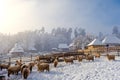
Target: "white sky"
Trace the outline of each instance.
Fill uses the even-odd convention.
[[[100,32],[108,32],[108,33],[112,31],[112,27],[115,25],[120,25],[118,24],[106,24],[106,23],[102,21],[103,20],[96,17],[99,16],[95,14],[97,14],[96,6],[99,4],[100,0],[94,2],[94,0],[91,1],[87,0],[88,1],[80,0],[81,1],[75,0],[76,1],[70,0],[0,0],[0,32],[5,33],[15,33],[20,31],[31,30],[39,29],[44,26],[48,32],[51,28],[56,27],[80,27],[85,28],[88,32],[93,33]],[[103,14],[102,14],[102,16],[107,16]]]

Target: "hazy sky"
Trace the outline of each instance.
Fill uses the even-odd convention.
[[[48,32],[51,28],[56,27],[80,27],[85,28],[87,32],[92,33],[103,32],[110,33],[112,30],[113,26],[117,26],[120,27],[120,0],[0,0],[0,32],[7,33],[15,33],[20,31],[31,30],[39,29],[44,26]]]

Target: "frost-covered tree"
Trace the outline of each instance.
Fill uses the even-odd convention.
[[[115,35],[119,34],[119,30],[117,26],[115,26],[114,25],[112,34],[116,34]]]
[[[78,31],[79,35],[85,36],[86,34],[85,29],[79,28]]]
[[[98,38],[101,42],[104,38],[104,36],[102,32],[99,32]]]
[[[80,28],[76,28],[75,27],[74,32],[75,37],[77,37],[81,35],[81,36],[85,36],[86,34],[86,33],[85,29]]]
[[[94,38],[94,36],[92,35],[87,35],[83,36],[81,35],[77,37],[73,40],[74,46],[75,44],[77,49],[82,49],[90,43]]]
[[[43,28],[34,30],[35,31],[28,31],[20,32],[16,34],[12,35],[8,34],[4,34],[0,33],[0,53],[8,53],[14,45],[14,44],[18,42],[22,44],[22,48],[23,47],[25,51],[28,51],[28,49],[30,46],[34,46],[37,50],[38,51],[51,51],[53,47],[54,48],[57,48],[60,43],[67,43],[68,45],[72,42],[71,37],[71,35],[73,32],[72,28],[60,28],[62,27],[55,28],[50,32],[52,33],[48,33],[46,32],[44,26]],[[81,47],[81,44],[85,43],[83,44],[86,45],[89,41],[89,36],[87,39],[86,34],[86,33],[84,29],[82,29],[78,28],[77,30],[76,28],[77,35],[76,33],[76,38],[74,40],[76,45],[77,43],[78,47]],[[80,43],[79,41],[80,39]]]
[[[78,32],[76,27],[74,30],[74,36],[77,37],[78,36]]]
[[[120,34],[119,29],[116,25],[115,27],[114,25],[112,34],[116,35],[119,39],[120,38]]]

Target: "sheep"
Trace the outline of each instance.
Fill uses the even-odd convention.
[[[22,62],[21,58],[19,62],[22,63]]]
[[[109,60],[115,60],[115,55],[111,55],[107,54],[108,61]]]
[[[16,65],[22,65],[22,60],[18,61],[17,59],[16,61]]]
[[[31,62],[28,64],[28,66],[30,70],[30,74],[32,71],[33,66],[34,68],[35,63]]]
[[[71,56],[70,58],[74,60],[77,60],[77,56]]]
[[[54,67],[57,67],[58,63],[58,60],[56,58],[54,61]]]
[[[77,59],[79,62],[82,62],[83,56],[78,56]]]
[[[47,61],[45,60],[41,60],[38,62],[43,63],[47,63]]]
[[[24,68],[28,66],[24,64],[24,65],[21,66],[21,73],[22,73]]]
[[[89,61],[91,60],[94,61],[94,56],[92,55],[87,55],[86,58],[86,60],[90,60]]]
[[[29,65],[31,65],[33,68],[35,66],[35,62],[30,62]]]
[[[82,59],[86,59],[86,55],[82,55]]]
[[[14,66],[10,66],[8,69],[8,76],[9,78],[10,74],[17,74],[18,76],[18,73],[21,69],[21,65],[16,65]]]
[[[71,58],[65,58],[64,56],[64,61],[67,63],[73,63],[73,59]]]
[[[23,68],[22,75],[24,79],[27,79],[28,75],[29,77],[30,71],[29,67],[25,66],[27,67]]]
[[[47,63],[39,63],[37,64],[38,70],[39,72],[43,72],[45,70],[49,72],[49,64]]]
[[[40,59],[39,55],[38,57],[37,55],[35,58],[35,61],[39,61]]]
[[[100,58],[100,53],[95,53],[95,58]]]
[[[21,74],[23,70],[26,66],[27,67],[30,69],[30,74],[32,71],[33,66],[34,68],[35,62],[31,62],[26,65],[27,64],[25,64],[21,66]]]
[[[11,63],[9,61],[8,64],[1,64],[0,67],[1,71],[3,69],[8,69],[8,67],[9,67]]]

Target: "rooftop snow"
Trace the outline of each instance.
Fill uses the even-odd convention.
[[[70,47],[75,46],[74,43],[72,43],[68,46]]]
[[[90,43],[89,42],[88,46],[95,45],[103,45],[101,41],[97,39],[95,39]]]
[[[118,38],[114,35],[110,35],[106,37],[105,37],[103,41],[102,42],[102,43],[107,44],[120,44],[120,39]]]
[[[59,44],[58,48],[69,48],[67,44]]]
[[[11,50],[10,53],[15,52],[24,52],[23,48],[22,48],[17,42]]]

